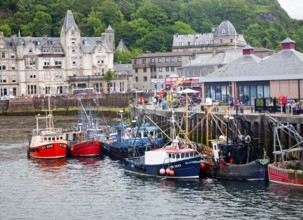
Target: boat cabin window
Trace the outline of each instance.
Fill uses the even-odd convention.
[[[47,138],[44,138],[44,141],[47,141]]]
[[[184,158],[185,156],[185,154],[183,153],[181,153],[181,158]]]
[[[55,137],[53,137],[52,140],[55,141]]]
[[[168,156],[170,158],[173,156],[169,153]]]
[[[172,158],[175,159],[176,155],[174,154],[172,154]]]
[[[176,154],[176,158],[179,159],[180,158],[180,154]]]
[[[186,153],[185,156],[187,158],[190,156],[189,153]]]
[[[148,137],[148,132],[144,131],[146,132],[143,132],[143,137]]]
[[[48,140],[51,141],[51,138],[49,136]]]
[[[157,136],[159,138],[163,138],[163,137],[162,133],[158,133]]]

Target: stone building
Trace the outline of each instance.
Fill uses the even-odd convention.
[[[81,37],[80,31],[74,19],[72,12],[68,9],[61,30],[60,37],[22,37],[20,33],[16,36],[5,38],[2,32],[0,35],[0,97],[13,96],[34,96],[46,94],[57,94],[72,93],[73,90],[79,88],[94,88],[98,91],[103,91],[104,81],[103,75],[109,70],[114,70],[113,59],[113,53],[115,49],[115,34],[110,25],[100,37]],[[116,85],[121,85],[118,81]],[[119,87],[114,89],[120,90]]]
[[[186,35],[175,34],[173,38],[172,52],[179,51],[211,51],[218,50],[233,49],[242,48],[246,46],[246,42],[242,34],[238,34],[233,24],[229,20],[224,20],[218,27],[211,29],[213,30],[209,33],[186,34]]]

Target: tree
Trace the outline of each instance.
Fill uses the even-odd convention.
[[[190,25],[185,23],[181,21],[176,21],[172,27],[171,27],[173,32],[175,33],[182,34],[194,34],[195,32],[191,27]]]
[[[104,79],[107,83],[107,90],[109,93],[110,84],[113,79],[114,79],[115,75],[115,74],[112,70],[108,70],[104,75]]]

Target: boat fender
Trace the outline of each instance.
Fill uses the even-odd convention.
[[[175,174],[174,170],[170,170],[169,174],[170,176],[174,176]]]
[[[168,174],[169,174],[171,170],[168,168],[166,170],[167,175]]]
[[[161,168],[159,171],[161,175],[164,175],[166,171],[165,170],[164,168]]]
[[[200,164],[200,169],[204,169],[205,168],[205,164],[203,163]]]

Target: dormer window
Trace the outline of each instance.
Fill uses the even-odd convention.
[[[224,29],[222,29],[222,35],[225,35],[226,34],[226,30]]]

